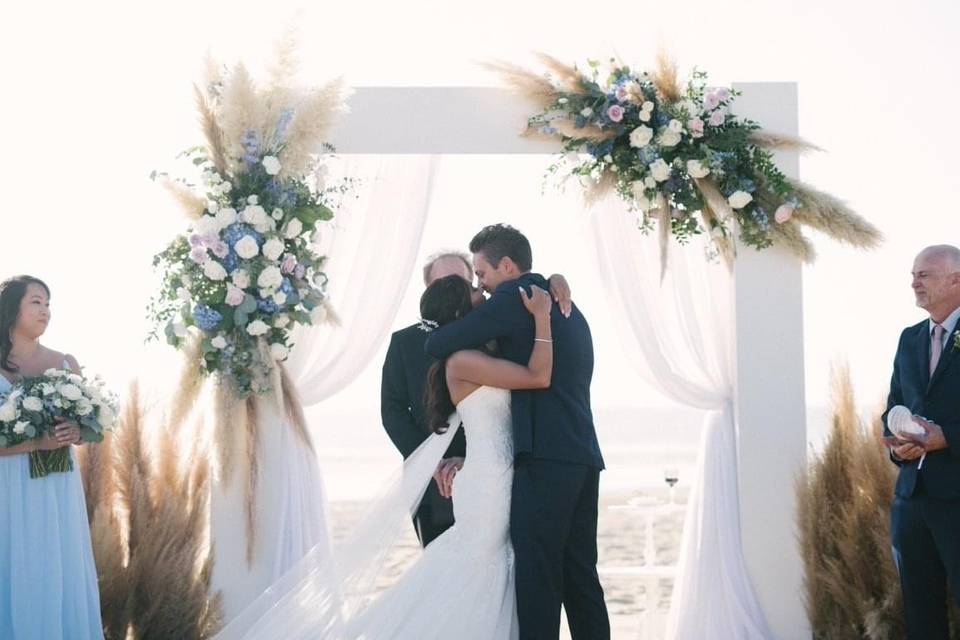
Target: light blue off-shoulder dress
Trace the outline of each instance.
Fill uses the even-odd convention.
[[[103,638],[98,586],[83,488],[78,470],[30,479],[29,454],[0,456],[0,637],[4,640],[99,640]],[[0,375],[0,396],[8,394],[11,384]]]

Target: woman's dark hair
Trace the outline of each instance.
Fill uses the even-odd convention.
[[[26,294],[29,285],[34,284],[43,287],[49,298],[50,292],[49,287],[41,280],[32,276],[23,275],[10,278],[0,283],[0,367],[9,372],[15,372],[19,369],[8,360],[13,346],[11,334],[19,314],[21,302]]]
[[[434,281],[426,290],[420,299],[420,313],[425,325],[435,323],[436,329],[463,317],[473,309],[471,285],[458,275],[450,275]],[[456,410],[449,393],[446,377],[446,360],[439,360],[429,368],[424,398],[424,405],[429,429],[435,433],[443,433],[448,429],[448,417]]]

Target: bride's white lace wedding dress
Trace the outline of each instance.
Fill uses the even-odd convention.
[[[412,567],[394,585],[370,601],[370,566],[377,572],[385,564],[381,554],[394,534],[385,534],[378,544],[377,520],[383,520],[382,509],[373,509],[355,535],[339,549],[335,548],[332,573],[322,560],[309,558],[216,637],[220,640],[246,639],[379,640],[512,640],[518,637],[512,548],[509,528],[513,465],[513,441],[509,391],[483,386],[458,403],[457,412],[464,425],[468,449],[463,469],[457,474],[453,490],[455,525],[431,543]],[[416,504],[450,437],[432,436],[408,462],[400,488],[383,499],[383,504]],[[390,516],[398,522],[407,515],[405,506]]]
[[[509,533],[510,502],[513,472],[513,449],[509,391],[484,386],[462,400],[456,408],[463,421],[468,445],[464,466],[455,479],[453,493],[455,525],[431,543],[416,564],[390,589],[348,624],[347,637],[366,640],[447,639],[506,640],[517,637],[512,546]]]

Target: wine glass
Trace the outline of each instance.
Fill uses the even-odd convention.
[[[679,470],[677,466],[673,465],[669,465],[664,468],[664,480],[669,487],[669,504],[675,504],[675,486],[679,480]]]

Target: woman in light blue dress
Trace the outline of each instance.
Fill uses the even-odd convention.
[[[4,640],[94,640],[103,638],[97,580],[82,482],[78,470],[31,479],[28,453],[36,449],[53,449],[76,444],[80,441],[79,427],[63,422],[54,434],[13,447],[0,448],[0,637]],[[79,366],[74,358],[41,345],[39,339],[46,329],[50,319],[48,286],[36,278],[21,276],[0,283],[0,396],[6,395],[19,376],[35,376],[50,368],[71,369],[79,374]]]

